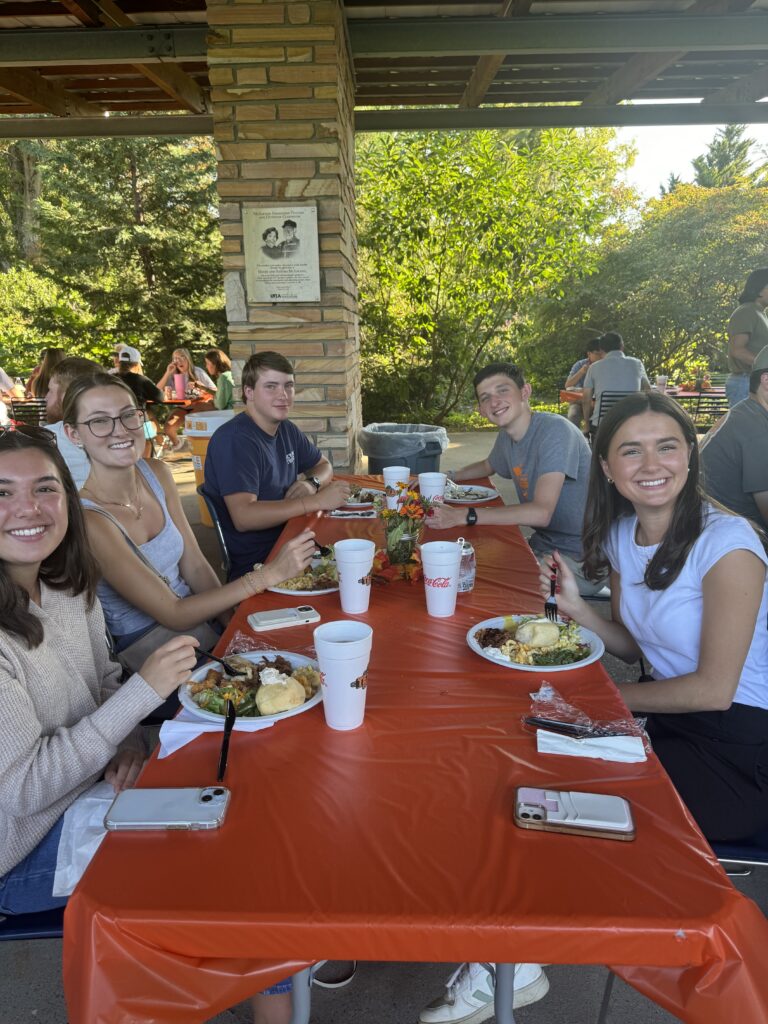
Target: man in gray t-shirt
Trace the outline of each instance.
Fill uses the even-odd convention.
[[[600,407],[600,397],[603,392],[636,392],[642,390],[650,390],[650,385],[642,360],[624,355],[624,343],[621,335],[616,332],[609,332],[598,339],[605,353],[604,358],[589,367],[583,384],[582,399],[584,418],[593,430],[597,427]]]
[[[593,583],[583,577],[581,534],[587,491],[591,453],[587,442],[580,430],[565,418],[555,414],[532,411],[529,406],[530,388],[518,367],[509,363],[493,363],[477,373],[474,382],[480,410],[487,419],[499,427],[497,439],[487,459],[466,466],[451,475],[456,482],[474,480],[496,473],[514,481],[520,504],[502,507],[460,508],[441,506],[427,521],[427,527],[438,529],[479,525],[514,525],[534,527],[529,542],[534,554],[541,556],[557,550],[575,572],[581,594],[589,595],[602,588],[604,581]]]
[[[709,432],[700,448],[705,491],[718,502],[737,514],[747,517],[763,528],[768,529],[768,346],[756,355],[749,381],[750,396],[734,406],[719,427]]]

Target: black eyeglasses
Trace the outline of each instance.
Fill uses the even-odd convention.
[[[57,447],[57,439],[55,434],[51,431],[45,428],[29,424],[21,423],[12,423],[6,426],[0,427],[0,439],[8,435],[19,434],[44,443]]]
[[[77,425],[86,425],[94,436],[100,438],[107,437],[113,434],[118,422],[127,430],[132,431],[141,429],[147,418],[143,409],[134,408],[126,411],[115,417],[105,416],[99,416],[86,421],[82,421]]]

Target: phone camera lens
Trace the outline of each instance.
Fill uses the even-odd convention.
[[[212,801],[213,797],[210,793],[205,793],[207,794],[203,794],[201,798],[202,802],[208,802]]]
[[[311,611],[311,610],[310,606],[299,606],[297,610],[302,613],[305,613]]]
[[[543,816],[539,813],[536,813],[532,815],[533,819],[538,821],[543,820]]]
[[[527,812],[522,812],[520,816],[524,819],[528,819],[532,816]]]
[[[216,796],[220,796],[224,794],[225,790],[220,787],[218,787],[213,790],[213,795]]]

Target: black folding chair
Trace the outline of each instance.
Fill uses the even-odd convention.
[[[43,426],[46,422],[46,402],[44,398],[34,398],[30,399],[10,399],[10,416],[12,420],[29,425],[36,426]]]
[[[225,538],[217,512],[216,508],[210,497],[205,491],[203,485],[199,485],[197,488],[198,495],[203,498],[213,524],[219,546],[221,558],[221,567],[226,579],[228,580],[231,566],[231,560],[228,551]]]
[[[723,394],[713,394],[705,392],[699,395],[694,416],[694,422],[699,433],[705,433],[724,415],[728,412],[728,398]]]

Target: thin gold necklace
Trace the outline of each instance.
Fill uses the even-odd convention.
[[[101,504],[117,506],[125,508],[131,511],[135,516],[137,520],[141,520],[144,508],[139,499],[139,482],[137,478],[136,483],[136,497],[133,503],[117,501],[105,499],[96,494],[90,487],[85,486],[80,490],[87,491]]]

